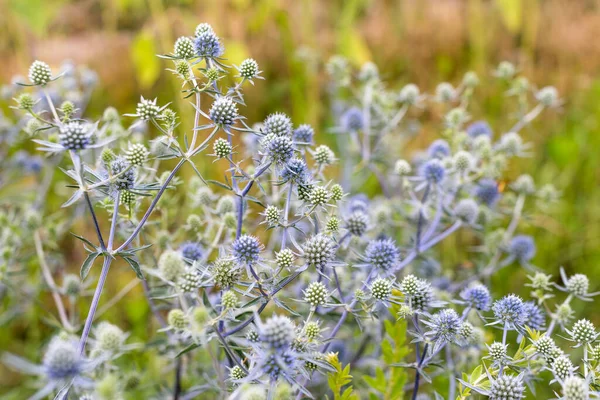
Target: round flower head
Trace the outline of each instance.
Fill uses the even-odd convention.
[[[506,345],[499,342],[495,342],[488,346],[489,354],[489,356],[493,361],[497,363],[501,363],[506,360],[507,356],[507,347]]]
[[[513,238],[510,243],[509,248],[509,253],[519,261],[522,262],[528,262],[534,257],[536,252],[536,248],[532,238],[529,236],[522,235],[518,235]]]
[[[562,384],[563,398],[565,400],[588,400],[590,395],[589,390],[589,384],[583,379],[577,376],[573,375],[566,378]]]
[[[312,282],[304,291],[304,300],[309,304],[314,307],[325,304],[328,296],[328,291],[324,284],[320,282]]]
[[[326,231],[331,233],[335,233],[339,231],[340,227],[340,221],[337,217],[333,216],[327,220],[326,225]]]
[[[195,54],[194,51],[194,44],[192,40],[188,37],[179,37],[176,41],[174,45],[174,52],[175,56],[181,59],[188,59],[193,58]]]
[[[431,329],[429,333],[432,335],[434,341],[449,342],[454,341],[461,327],[461,320],[457,313],[452,309],[444,309],[434,315],[427,324]]]
[[[195,261],[201,259],[204,253],[202,246],[198,243],[194,242],[186,242],[181,246],[180,250],[183,257],[188,260]]]
[[[136,113],[139,118],[145,121],[151,120],[157,118],[160,114],[160,107],[156,104],[157,100],[156,99],[152,100],[141,97],[141,99],[137,106]]]
[[[238,69],[241,77],[247,79],[252,79],[258,75],[259,71],[258,63],[252,58],[248,58],[243,61]]]
[[[552,354],[553,350],[556,346],[555,342],[554,341],[550,336],[544,335],[537,340],[533,343],[535,350],[546,357]]]
[[[454,209],[454,212],[457,218],[464,222],[468,224],[474,224],[477,220],[479,213],[479,206],[473,199],[467,198],[468,199],[463,199],[458,202]]]
[[[477,138],[475,137],[483,136],[492,137],[493,133],[491,128],[489,124],[485,121],[475,121],[467,127],[466,131],[468,135],[472,138]]]
[[[292,251],[292,250],[285,248],[287,249],[282,249],[281,251],[276,254],[275,260],[279,268],[289,268],[293,266],[295,257]]]
[[[476,73],[472,71],[468,71],[463,77],[462,83],[468,88],[473,88],[479,85],[480,80]]]
[[[344,132],[350,132],[362,130],[364,126],[363,112],[357,107],[352,107],[345,112],[341,117],[341,127]]]
[[[227,157],[231,155],[233,151],[233,148],[231,144],[226,139],[222,138],[217,138],[214,143],[213,146],[214,155],[218,158],[223,158]]]
[[[16,100],[20,109],[26,110],[30,110],[35,106],[36,102],[36,101],[32,96],[31,94],[27,93],[22,93]]]
[[[301,184],[306,182],[309,178],[309,173],[308,168],[305,161],[299,158],[291,158],[285,165],[281,173],[281,177],[284,182],[300,183]]]
[[[519,400],[524,398],[525,386],[521,375],[516,376],[505,373],[493,381],[490,389],[489,398],[491,400]]]
[[[244,263],[251,264],[259,260],[259,255],[262,249],[262,245],[256,237],[245,234],[234,241],[232,247],[233,255],[240,263]]]
[[[439,183],[445,178],[446,171],[443,165],[438,159],[433,159],[428,161],[423,164],[420,170],[420,176],[427,181],[433,183]]]
[[[147,149],[143,144],[138,143],[131,145],[126,153],[125,158],[131,165],[140,166],[147,160],[149,153]]]
[[[274,136],[268,143],[267,150],[267,154],[271,162],[278,164],[284,164],[292,158],[294,154],[294,146],[293,142],[291,138],[287,136]]]
[[[222,258],[218,258],[212,266],[211,270],[211,274],[212,278],[216,285],[222,288],[226,288],[231,286],[236,283],[239,277],[239,269],[235,265],[234,261],[229,259]]]
[[[453,86],[449,83],[444,82],[439,84],[436,88],[436,94],[435,96],[437,101],[446,103],[452,101],[456,96],[456,91]]]
[[[267,135],[292,137],[292,129],[293,131],[292,123],[289,117],[283,113],[278,113],[271,114],[265,119],[264,124],[264,130]]]
[[[281,211],[276,206],[270,205],[271,206],[267,206],[267,207],[264,211],[265,222],[270,226],[275,226],[279,223]]]
[[[417,103],[420,97],[420,91],[418,86],[414,84],[406,84],[400,91],[398,98],[399,101],[406,104],[413,105]]]
[[[30,65],[29,71],[29,80],[35,85],[44,85],[48,83],[51,79],[51,70],[47,63],[37,60]]]
[[[392,283],[390,280],[382,278],[376,278],[372,283],[370,288],[373,298],[380,301],[384,301],[388,300],[392,293]]]
[[[211,25],[207,23],[201,23],[196,27],[195,31],[195,35],[196,37],[204,33],[209,32],[214,32],[214,31]]]
[[[116,352],[120,350],[126,338],[125,333],[118,327],[112,324],[105,322],[101,322],[96,329],[95,335],[97,342],[97,346],[99,350],[111,352]]]
[[[230,369],[229,378],[232,380],[240,380],[246,377],[246,373],[242,370],[242,368],[236,365]]]
[[[552,371],[556,377],[562,380],[570,376],[574,373],[575,369],[572,362],[568,356],[563,354],[557,357],[552,364]]]
[[[441,158],[446,157],[450,155],[450,147],[447,141],[442,139],[438,139],[433,142],[429,147],[427,151],[429,158]]]
[[[421,280],[414,275],[410,274],[403,278],[402,282],[400,284],[400,290],[405,296],[410,297],[417,295],[419,293],[421,284]]]
[[[353,212],[346,218],[345,223],[345,228],[348,229],[349,233],[355,236],[361,236],[365,233],[368,228],[369,222],[369,215],[362,211],[358,210]]]
[[[229,126],[233,124],[238,116],[238,110],[236,105],[234,101],[229,97],[225,96],[221,96],[216,99],[213,103],[209,111],[209,116],[213,122],[217,125],[222,126]]]
[[[180,275],[177,281],[177,287],[183,292],[189,293],[194,291],[200,287],[201,283],[201,277],[198,271],[194,268],[186,268],[183,274]]]
[[[294,130],[293,134],[293,138],[296,143],[307,144],[309,145],[313,143],[314,131],[311,125],[303,124]]]
[[[322,187],[316,187],[310,192],[309,199],[310,203],[313,205],[318,206],[323,205],[327,203],[329,199],[329,192],[326,188]]]
[[[313,157],[316,163],[320,165],[329,165],[335,163],[335,154],[328,146],[324,145],[320,145],[314,150]]]
[[[196,56],[201,57],[209,58],[213,58],[220,57],[224,52],[224,48],[221,43],[217,35],[212,30],[205,30],[196,35],[194,42],[194,49]]]
[[[330,189],[330,194],[331,200],[336,201],[341,201],[344,195],[344,191],[341,185],[337,184],[334,184]]]
[[[187,326],[188,322],[187,318],[185,314],[182,310],[178,309],[173,309],[168,313],[167,318],[168,325],[177,330],[184,330]]]
[[[520,327],[525,323],[527,316],[523,301],[517,295],[510,294],[495,302],[494,303],[492,309],[497,320],[504,324],[507,324],[512,327]]]
[[[58,136],[59,142],[65,149],[72,150],[81,150],[86,148],[90,142],[90,136],[85,125],[77,121],[72,121],[60,127]]]
[[[179,253],[171,250],[168,250],[162,253],[158,261],[158,268],[163,278],[170,281],[174,281],[179,276],[184,273],[185,269],[185,265]]]
[[[458,151],[454,156],[452,160],[453,162],[454,169],[460,172],[466,172],[472,170],[475,164],[475,161],[471,153],[464,151]]]
[[[537,100],[544,106],[549,107],[555,106],[558,102],[558,92],[556,88],[552,86],[548,86],[539,90],[535,95]]]
[[[507,61],[502,61],[498,66],[495,71],[495,75],[500,78],[505,79],[510,79],[515,75],[516,71],[516,70],[515,66],[511,63]]]
[[[132,205],[135,200],[135,194],[132,192],[127,190],[123,190],[120,194],[120,202],[125,205],[130,206]]]
[[[532,329],[536,330],[540,330],[544,328],[545,324],[546,317],[544,311],[538,306],[533,302],[525,302],[524,306],[527,317],[526,318],[525,324]]]
[[[394,172],[399,175],[404,176],[409,175],[412,171],[411,165],[405,160],[397,160],[394,166]]]
[[[50,343],[44,356],[42,364],[45,372],[49,379],[67,379],[72,378],[78,374],[81,370],[83,361],[79,353],[76,343],[57,337],[55,337]]]
[[[259,339],[262,342],[267,344],[275,349],[284,349],[289,347],[295,338],[295,327],[292,321],[287,316],[275,315],[268,319],[260,326]]]
[[[238,300],[237,296],[234,291],[229,291],[223,293],[221,301],[222,306],[226,309],[231,309],[236,308],[238,304]]]
[[[584,296],[588,294],[589,280],[587,276],[583,274],[575,274],[568,278],[568,279],[565,283],[566,288],[568,292],[576,296]]]
[[[480,311],[487,311],[490,309],[491,301],[491,296],[489,291],[487,287],[481,284],[477,284],[463,290],[461,293],[461,298],[468,302],[471,306]]]
[[[118,157],[110,164],[111,172],[112,176],[118,176],[114,183],[115,187],[119,190],[129,190],[133,188],[135,184],[136,174],[135,168],[130,165],[124,157]]]
[[[518,133],[514,132],[509,132],[501,136],[499,146],[502,151],[508,155],[513,155],[511,156],[517,155],[521,153],[523,148],[523,142],[521,137]]]
[[[320,234],[310,238],[304,243],[303,252],[304,257],[308,265],[313,266],[318,269],[323,269],[330,262],[334,259],[336,250],[335,243],[327,236]]]
[[[572,340],[580,344],[587,344],[595,341],[598,335],[592,322],[586,319],[581,319],[575,323],[570,331],[568,331],[571,336]]]
[[[365,261],[372,267],[384,272],[389,272],[394,268],[398,261],[400,256],[400,251],[392,239],[381,239],[379,240],[373,240],[369,242],[365,251]]]
[[[493,180],[489,179],[481,179],[478,184],[475,190],[475,196],[484,204],[491,207],[497,202],[500,197],[500,192],[499,192],[497,183]]]
[[[511,185],[514,191],[518,193],[530,195],[535,192],[535,184],[532,177],[527,174],[523,174],[518,177]]]

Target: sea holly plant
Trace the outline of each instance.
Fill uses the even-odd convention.
[[[245,87],[263,82],[258,62],[252,58],[230,67],[223,43],[210,25],[202,22],[189,37],[178,38],[171,53],[161,56],[181,83],[181,96],[189,102],[194,120],[182,121],[172,99],[143,97],[122,115],[111,107],[95,120],[85,110],[93,82],[89,73],[68,65],[56,74],[46,63],[35,61],[28,78],[17,78],[5,90],[13,99],[14,123],[2,125],[3,180],[17,183],[24,171],[36,176],[31,192],[19,202],[3,200],[0,232],[4,241],[0,278],[8,299],[7,320],[15,320],[34,298],[50,292],[57,314],[44,319],[56,334],[46,340],[43,357],[29,361],[13,352],[2,355],[3,364],[33,376],[31,398],[85,399],[160,398],[300,399],[305,398],[465,399],[476,393],[492,399],[520,399],[550,387],[559,399],[586,399],[596,395],[599,352],[597,327],[571,308],[574,301],[594,301],[596,295],[586,275],[560,269],[561,283],[535,263],[536,243],[521,231],[533,212],[549,208],[559,194],[550,184],[538,187],[531,176],[504,177],[511,159],[531,155],[523,133],[534,119],[562,104],[553,87],[536,89],[508,63],[502,63],[490,76],[501,81],[519,108],[496,128],[470,114],[481,78],[468,72],[459,84],[441,83],[427,95],[412,83],[399,87],[384,82],[374,64],[368,62],[356,72],[343,57],[335,57],[327,64],[333,123],[321,131],[276,109],[259,122],[246,119]],[[156,327],[145,342],[115,324],[98,320],[140,284]],[[422,153],[401,154],[425,108],[442,117],[431,122],[438,136]],[[454,236],[467,234],[472,243],[468,250],[457,249],[472,267],[458,270],[441,257],[439,245]],[[530,293],[497,293],[493,281],[501,269],[528,273]],[[130,281],[110,300],[103,292],[117,266],[131,267]],[[59,243],[70,235],[84,256],[78,270],[63,256]],[[52,210],[44,200],[55,190],[63,206]],[[26,280],[27,265],[35,266],[37,281]],[[45,157],[21,151],[32,143]],[[322,142],[333,139],[339,142],[334,149]],[[78,315],[78,305],[87,305],[86,313]]]

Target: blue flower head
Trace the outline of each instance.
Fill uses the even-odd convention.
[[[493,133],[489,124],[485,121],[475,121],[467,127],[466,131],[468,135],[472,138],[476,138],[476,137],[484,135],[485,136],[492,137]]]
[[[286,164],[281,172],[281,177],[284,182],[291,182],[300,184],[304,184],[308,181],[310,176],[309,172],[308,167],[305,161],[299,158],[291,158]]]
[[[481,179],[478,184],[475,190],[475,196],[483,203],[490,207],[496,204],[500,197],[500,192],[499,192],[497,183],[491,179]]]
[[[363,112],[357,107],[350,107],[341,117],[341,126],[344,132],[354,132],[363,129],[364,125]]]
[[[434,315],[427,324],[431,329],[429,332],[432,336],[434,341],[441,342],[440,344],[454,341],[461,327],[461,320],[457,313],[452,309],[444,309]]]
[[[233,254],[238,262],[243,263],[251,264],[259,260],[259,255],[262,249],[262,245],[256,237],[250,235],[244,234],[234,241],[232,248]]]
[[[305,144],[313,144],[314,130],[311,125],[303,124],[294,130],[293,134],[293,138],[295,142]]]
[[[71,378],[79,374],[81,370],[83,362],[79,353],[76,343],[71,341],[62,339],[57,337],[52,340],[43,358],[43,366],[47,376],[51,379],[60,379]]]
[[[429,158],[441,158],[446,157],[450,155],[450,147],[447,141],[442,139],[438,139],[433,142],[429,147],[427,151]]]
[[[527,311],[521,298],[513,294],[510,294],[495,302],[492,308],[497,321],[510,327],[522,327],[527,320]]]
[[[543,329],[545,325],[546,319],[545,312],[537,305],[533,301],[529,301],[524,303],[524,307],[526,315],[525,325],[529,326],[531,329],[538,330]]]
[[[396,264],[400,255],[400,251],[392,239],[383,239],[379,240],[373,240],[369,242],[365,252],[365,261],[372,267],[386,272],[390,272]]]
[[[511,241],[509,247],[509,251],[511,255],[515,257],[518,261],[523,262],[528,262],[534,257],[536,253],[536,249],[535,244],[531,236],[524,235],[516,235]]]
[[[189,260],[194,261],[201,259],[203,255],[204,251],[202,247],[199,243],[193,242],[187,242],[182,245],[180,249],[181,253],[184,258]]]
[[[224,48],[219,39],[217,35],[211,30],[208,30],[201,32],[195,37],[194,42],[194,49],[197,56],[200,57],[214,58],[219,57],[224,54]]]
[[[491,301],[491,296],[489,291],[487,287],[481,284],[477,284],[463,290],[460,295],[462,299],[468,302],[471,306],[480,311],[487,311],[490,309]]]
[[[446,170],[440,161],[436,159],[433,159],[428,161],[423,164],[420,170],[420,174],[422,178],[429,182],[434,183],[440,183],[444,178],[446,174]]]

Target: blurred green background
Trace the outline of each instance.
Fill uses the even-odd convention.
[[[165,0],[0,0],[0,80],[7,83],[15,74],[25,75],[31,60],[41,59],[56,67],[67,58],[97,71],[101,82],[92,99],[88,116],[98,116],[110,104],[124,113],[132,112],[140,95],[159,98],[161,103],[173,100],[184,120],[191,121],[191,109],[179,95],[180,84],[167,69],[172,65],[154,54],[169,53],[177,36],[191,35],[198,22],[209,22],[223,39],[230,65],[249,57],[256,58],[267,80],[247,89],[245,114],[251,122],[262,120],[271,111],[289,112],[295,123],[311,123],[318,129],[317,141],[334,143],[324,130],[331,125],[324,64],[332,54],[343,54],[358,66],[368,60],[377,64],[385,81],[396,88],[413,81],[430,94],[440,80],[458,83],[465,71],[474,70],[483,78],[472,113],[475,119],[487,118],[498,133],[510,126],[507,103],[502,87],[493,81],[489,72],[499,61],[509,60],[536,85],[556,85],[566,103],[558,112],[547,112],[523,133],[527,141],[534,143],[532,157],[513,166],[509,180],[521,173],[530,173],[539,185],[553,182],[564,196],[551,213],[522,225],[522,230],[535,235],[538,247],[535,264],[557,275],[558,266],[596,276],[600,273],[600,82],[600,0]],[[39,317],[31,316],[20,321],[20,329],[0,331],[0,349],[11,348],[33,336],[41,337]],[[144,298],[137,292],[126,300],[126,314],[111,317],[126,319],[142,338],[146,334],[148,313]],[[426,124],[415,145],[424,146],[437,136],[440,124]],[[520,279],[498,279],[497,292],[519,291],[524,281]],[[106,289],[111,296],[133,277],[124,274]],[[457,239],[444,242],[444,256],[455,262],[452,251]],[[600,323],[600,316],[587,309],[587,314]],[[77,264],[83,253],[71,255]],[[591,291],[599,289],[593,279]],[[514,270],[502,272],[509,278]],[[80,252],[69,247],[64,252]]]

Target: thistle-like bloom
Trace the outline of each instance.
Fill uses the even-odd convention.
[[[294,183],[303,184],[309,180],[310,176],[308,168],[305,161],[299,158],[291,158],[285,165],[281,172],[281,179],[285,182],[290,182]]]
[[[155,119],[159,116],[161,112],[161,108],[156,104],[157,98],[152,100],[141,97],[140,101],[137,106],[136,112],[136,116],[138,116],[141,120],[146,121],[150,120]]]
[[[72,121],[60,127],[58,138],[60,143],[65,149],[72,150],[81,150],[86,148],[90,142],[91,133],[87,126],[78,121]]]
[[[296,336],[294,324],[287,316],[275,315],[268,319],[263,323],[259,325],[259,340],[274,349],[284,349],[289,348]]]
[[[491,301],[491,296],[488,288],[481,284],[476,284],[463,290],[460,295],[467,303],[479,311],[487,311],[490,309]]]
[[[346,218],[345,223],[345,228],[348,229],[349,233],[355,236],[362,236],[367,230],[369,226],[369,218],[368,214],[362,211],[354,211]]]
[[[475,121],[467,127],[466,131],[468,135],[472,138],[477,138],[475,137],[483,136],[492,137],[493,133],[491,128],[489,124],[485,121]]]
[[[575,274],[569,277],[567,277],[565,270],[561,266],[560,271],[561,278],[564,286],[556,286],[561,290],[570,294],[582,300],[587,301],[592,301],[592,297],[597,296],[600,292],[589,293],[589,279],[586,275],[582,274]]]
[[[490,179],[483,179],[479,181],[477,186],[475,190],[475,195],[479,200],[481,202],[490,207],[494,206],[500,197],[500,193],[496,182]]]
[[[586,319],[581,319],[574,324],[571,330],[567,330],[567,332],[571,337],[571,339],[579,345],[586,345],[593,342],[597,339],[599,335],[596,331],[596,329],[592,322]]]
[[[577,376],[572,375],[563,380],[562,387],[562,391],[563,395],[562,400],[587,400],[590,398],[589,383],[585,380]]]
[[[409,105],[414,105],[418,103],[420,99],[420,90],[418,86],[414,84],[407,84],[401,89],[397,99],[402,103],[405,103]]]
[[[241,77],[246,79],[251,80],[256,77],[257,77],[260,72],[259,69],[258,64],[253,58],[249,58],[244,60],[238,68]]]
[[[450,147],[447,141],[442,139],[437,139],[430,145],[427,151],[429,158],[442,158],[446,157],[450,155]]]
[[[181,37],[176,40],[174,47],[174,53],[177,58],[184,59],[188,59],[193,58],[195,54],[194,49],[194,42],[188,37]]]
[[[527,320],[527,316],[524,304],[521,298],[513,294],[510,294],[495,302],[494,303],[492,309],[496,319],[496,323],[500,323],[510,329],[516,329],[520,330],[526,321]]]
[[[51,79],[51,70],[49,66],[44,62],[37,60],[31,64],[29,71],[29,80],[35,85],[44,85],[48,83]]]
[[[327,236],[321,234],[312,237],[305,242],[303,248],[303,254],[307,264],[321,270],[329,264],[334,259],[335,255],[336,247],[333,241]]]
[[[433,159],[428,161],[423,164],[420,170],[420,176],[426,181],[432,183],[438,184],[442,182],[446,175],[446,171],[443,165],[438,159]]]
[[[183,257],[188,260],[195,261],[200,260],[204,254],[204,250],[200,244],[196,242],[186,242],[181,246],[180,250]]]
[[[365,251],[365,261],[368,265],[382,273],[392,273],[400,257],[400,250],[392,239],[381,239],[379,240],[373,240],[369,242]]]
[[[237,107],[234,101],[229,97],[225,96],[221,96],[216,99],[213,103],[209,111],[209,115],[211,119],[216,125],[221,126],[228,126],[232,125],[239,116]]]
[[[296,143],[309,145],[313,145],[314,130],[311,125],[304,124],[299,126],[294,130],[293,134],[293,138]]]
[[[461,327],[462,323],[460,318],[454,309],[444,309],[437,313],[428,321],[424,320],[423,322],[431,329],[428,334],[434,342],[434,352],[440,347],[446,343],[455,341]]]
[[[371,283],[370,288],[372,297],[377,300],[382,301],[387,301],[391,297],[393,284],[390,280],[383,278],[377,278]]]
[[[241,263],[252,264],[258,261],[260,253],[263,247],[259,240],[255,237],[250,235],[244,234],[234,241],[232,248],[233,254],[236,260]]]
[[[475,223],[479,215],[479,206],[473,199],[467,198],[469,199],[463,199],[458,202],[454,209],[454,212],[457,218],[466,223],[471,225]]]
[[[347,110],[341,117],[340,123],[341,127],[344,132],[355,132],[360,130],[364,128],[364,123],[363,114],[361,110],[356,107],[352,107]]]
[[[171,250],[168,250],[162,253],[158,261],[158,268],[161,276],[165,279],[169,281],[175,281],[180,275],[184,273],[185,269],[185,265],[179,253]]]
[[[513,237],[510,243],[509,247],[509,251],[510,255],[520,262],[525,263],[529,262],[535,255],[536,251],[535,243],[531,237],[526,235],[518,235]]]
[[[541,330],[545,328],[546,317],[545,313],[538,305],[531,301],[524,303],[524,307],[526,315],[525,325],[535,330]]]
[[[129,190],[133,188],[135,184],[136,174],[136,169],[123,157],[117,157],[110,165],[110,167],[112,176],[118,176],[114,182],[115,188],[118,190]]]
[[[312,282],[304,291],[304,300],[309,304],[314,307],[322,305],[326,303],[327,298],[329,294],[327,289],[323,283],[319,282]]]
[[[268,141],[267,150],[267,155],[269,158],[269,160],[275,164],[284,164],[292,158],[294,154],[294,145],[292,139],[288,136],[274,136]]]
[[[224,48],[219,39],[217,35],[211,30],[205,30],[198,33],[198,31],[194,41],[194,49],[197,57],[215,58],[220,57],[224,52]]]
[[[292,123],[289,117],[283,113],[278,113],[271,114],[265,119],[264,124],[264,131],[267,136],[271,135],[278,136],[285,136],[291,138],[293,129]]]
[[[568,356],[563,354],[555,358],[551,366],[553,373],[557,380],[561,381],[568,377],[573,375],[576,370],[576,367],[574,367],[572,362]]]

